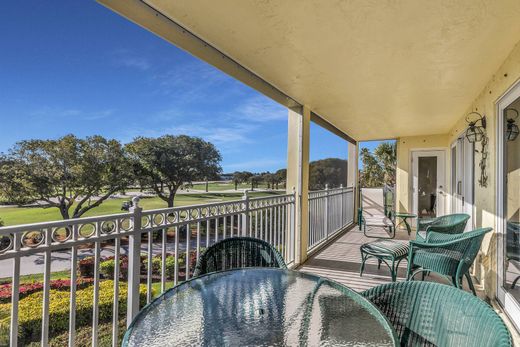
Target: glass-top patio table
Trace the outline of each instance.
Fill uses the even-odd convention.
[[[216,346],[271,346],[316,345],[397,346],[397,335],[387,320],[376,307],[356,292],[333,281],[300,272],[279,269],[256,268],[218,272],[189,280],[166,292],[141,311],[129,328],[124,337],[123,346],[184,346],[193,345]]]
[[[408,235],[411,235],[411,230],[412,232],[411,226],[408,221],[407,219],[412,219],[417,218],[417,215],[412,213],[400,212],[395,213],[395,215],[396,218],[400,218],[402,221],[397,224],[396,228],[397,228],[403,223],[404,223],[408,233]]]

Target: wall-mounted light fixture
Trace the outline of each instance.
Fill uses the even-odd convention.
[[[468,128],[466,131],[466,136],[469,142],[472,143],[483,141],[482,140],[485,135],[486,123],[486,117],[477,112],[470,112],[466,117],[466,121],[469,123]],[[471,120],[471,115],[477,115],[479,118],[475,120]],[[480,122],[480,126],[477,125],[478,122]]]
[[[514,141],[518,136],[520,132],[519,129],[518,125],[516,124],[516,120],[519,116],[519,111],[513,108],[508,108],[504,110],[504,111],[507,122],[506,135],[506,139],[509,141]],[[517,114],[512,118],[507,118],[507,115],[508,111],[512,111]]]

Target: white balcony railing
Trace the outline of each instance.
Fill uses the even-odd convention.
[[[94,256],[92,322],[92,346],[98,345],[100,313],[98,302],[100,298],[100,263],[107,250],[113,257],[115,264],[120,264],[123,256],[128,262],[127,276],[122,277],[122,268],[115,266],[113,275],[112,346],[118,346],[119,326],[122,313],[119,309],[121,299],[119,282],[127,282],[126,313],[127,323],[133,319],[143,304],[140,300],[140,283],[146,283],[146,303],[152,301],[152,286],[160,281],[160,293],[164,292],[167,287],[189,278],[193,270],[194,262],[199,256],[202,249],[223,238],[234,236],[252,236],[269,242],[280,251],[288,264],[294,263],[295,251],[295,194],[290,194],[256,198],[249,198],[246,193],[242,200],[208,204],[143,211],[136,202],[131,212],[112,215],[6,227],[0,228],[0,261],[13,260],[11,312],[9,332],[9,341],[12,346],[17,346],[19,319],[19,291],[22,258],[43,254],[43,298],[41,318],[41,343],[44,347],[49,342],[51,266],[56,252],[70,260],[70,294],[68,334],[69,346],[75,345],[77,296],[76,284],[78,264],[85,255],[85,247]],[[154,277],[152,257],[160,257],[160,278]],[[167,256],[175,259],[173,277],[166,273]],[[341,222],[331,217],[331,228]],[[341,189],[340,201],[348,200]],[[327,192],[329,200],[336,201],[333,194]],[[183,256],[185,260],[183,268],[179,260]],[[336,206],[334,201],[331,206]]]
[[[339,188],[322,190],[309,192],[309,239],[308,250],[309,254],[328,239],[349,225],[353,223],[354,213],[354,189],[351,187],[345,188],[341,187]]]

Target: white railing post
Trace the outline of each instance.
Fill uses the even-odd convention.
[[[345,194],[346,194],[342,183],[340,186],[341,191],[340,198],[340,207],[341,225],[342,227],[345,226],[346,223],[345,223],[343,207],[343,201],[345,198]]]
[[[139,312],[139,304],[140,266],[141,229],[142,208],[139,205],[139,197],[136,196],[132,199],[133,205],[130,210],[133,214],[132,220],[133,222],[133,230],[129,237],[128,254],[128,280],[127,303],[127,328]]]
[[[247,234],[247,230],[249,227],[249,217],[250,219],[249,212],[249,198],[247,189],[246,189],[242,198],[243,201],[245,206],[244,211],[241,216],[242,220],[241,223],[241,235],[244,236],[248,236]]]
[[[325,194],[324,213],[324,228],[325,238],[328,238],[329,232],[328,228],[328,224],[329,214],[328,216],[329,210],[329,188],[327,183],[325,186]]]
[[[17,254],[13,259],[13,267],[12,290],[11,310],[10,331],[10,345],[14,347],[18,346],[18,324],[19,296],[20,274],[20,258]],[[13,249],[16,253],[20,250],[21,240],[21,233],[14,233],[13,238]]]

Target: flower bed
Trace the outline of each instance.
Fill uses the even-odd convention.
[[[21,299],[33,293],[43,290],[44,284],[41,282],[35,282],[31,283],[26,283],[20,284],[19,289],[19,298]],[[8,283],[0,285],[0,303],[6,303],[11,301],[12,292],[12,288],[11,283]],[[57,280],[50,280],[50,288],[57,290],[70,291],[71,281],[68,279],[59,279]],[[81,289],[93,283],[93,279],[87,278],[77,279],[77,289]]]

